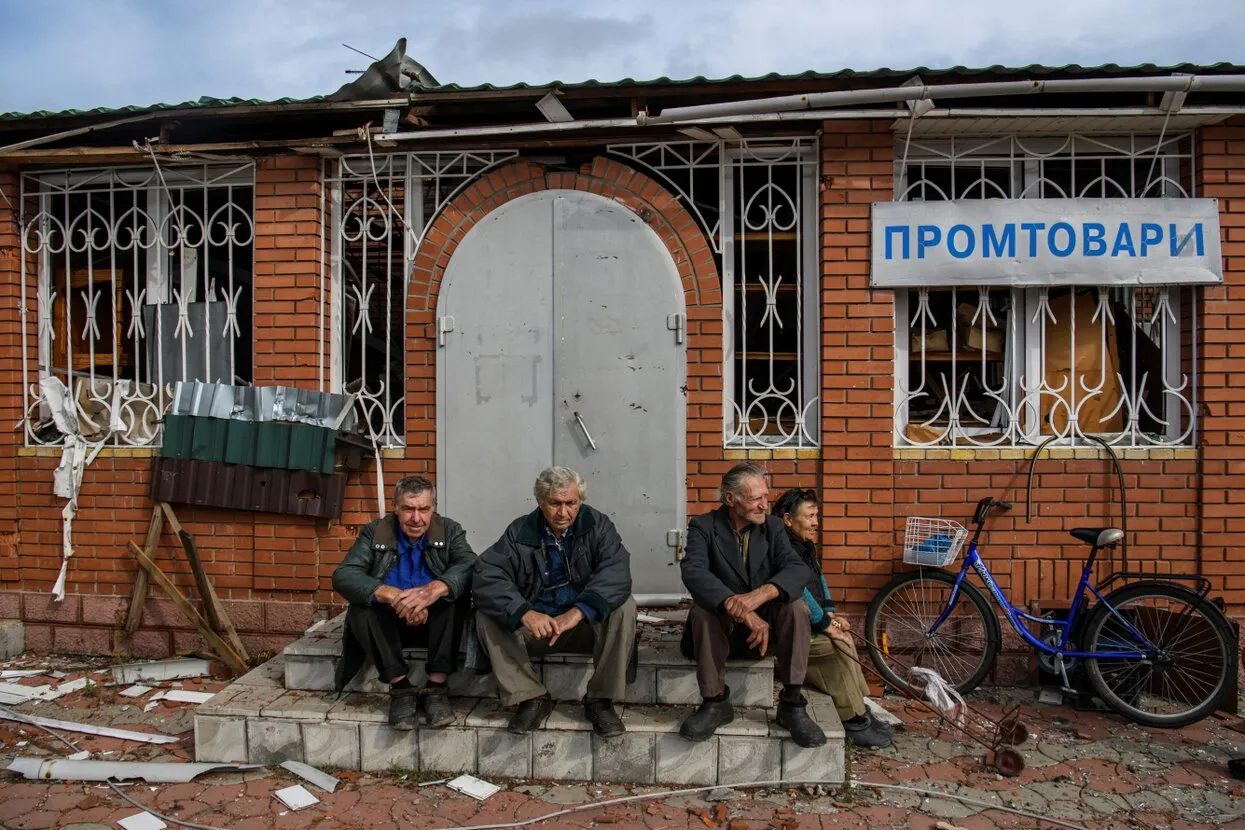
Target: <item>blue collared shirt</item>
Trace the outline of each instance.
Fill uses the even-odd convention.
[[[396,560],[383,580],[384,584],[403,590],[420,587],[434,580],[435,576],[429,569],[424,555],[426,535],[413,542],[404,533],[399,533],[397,549],[398,553]]]
[[[595,622],[597,618],[595,611],[588,604],[578,602],[579,590],[569,581],[567,563],[571,552],[572,538],[569,527],[559,540],[547,524],[542,524],[542,541],[546,554],[546,568],[543,578],[542,589],[532,607],[541,613],[551,616],[557,616],[564,613],[573,607],[579,608],[589,622]]]

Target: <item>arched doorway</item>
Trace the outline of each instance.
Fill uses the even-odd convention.
[[[575,467],[588,481],[588,503],[612,516],[632,557],[633,590],[641,600],[671,599],[683,593],[676,560],[679,533],[685,526],[686,347],[682,338],[683,290],[677,269],[663,241],[636,214],[611,199],[578,190],[546,190],[510,201],[481,219],[465,236],[447,265],[438,301],[438,482],[446,512],[463,522],[473,546],[481,551],[494,542],[511,519],[534,508],[530,487],[538,471],[551,463]]]

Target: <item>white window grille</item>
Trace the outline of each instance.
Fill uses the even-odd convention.
[[[784,448],[815,447],[818,443],[819,235],[818,231],[816,139],[812,137],[613,145],[609,151],[655,173],[696,217],[710,241],[722,275],[724,315],[724,444],[729,447]]]
[[[330,389],[357,391],[365,421],[380,447],[405,446],[405,314],[407,287],[417,249],[430,222],[458,192],[488,170],[518,155],[514,149],[349,156],[341,158],[326,179],[332,216],[332,256]]]
[[[159,422],[178,380],[250,383],[252,367],[253,223],[254,167],[249,163],[224,165],[175,165],[30,172],[21,176],[20,221],[23,320],[33,311],[38,316],[33,343],[23,325],[23,382],[26,398],[25,430],[28,444],[61,444],[64,439],[41,392],[41,383],[62,382],[75,407],[80,435],[92,443],[149,447],[160,442]],[[26,293],[33,274],[35,297]]]
[[[1076,286],[1023,289],[1004,286],[930,287],[897,291],[895,431],[896,446],[1016,447],[1036,444],[1053,436],[1069,444],[1084,444],[1092,436],[1122,447],[1187,446],[1196,440],[1196,288],[1177,284],[1140,287]],[[896,201],[967,199],[1071,198],[1186,198],[1194,195],[1192,135],[1168,135],[1001,137],[913,141],[896,149]]]

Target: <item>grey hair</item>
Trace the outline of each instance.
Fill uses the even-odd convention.
[[[543,504],[552,492],[564,490],[573,484],[577,485],[580,498],[583,499],[586,495],[586,482],[578,473],[570,468],[562,466],[552,466],[541,471],[537,477],[533,488],[533,492],[537,502]]]
[[[735,465],[723,476],[719,492],[720,500],[725,503],[727,494],[737,493],[741,490],[744,478],[759,478],[764,480],[768,477],[765,469],[756,464],[744,462]]]
[[[409,475],[399,480],[394,489],[394,502],[395,506],[405,495],[417,496],[425,492],[430,492],[435,505],[436,500],[436,492],[435,485],[428,478],[418,475]]]

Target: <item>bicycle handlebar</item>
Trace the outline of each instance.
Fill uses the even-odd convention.
[[[1012,504],[1007,502],[997,500],[992,497],[987,497],[980,500],[977,504],[973,517],[972,522],[980,527],[984,522],[987,516],[992,509],[998,509],[1004,512],[1012,509]]]

